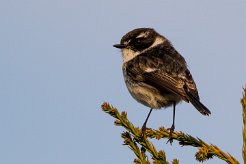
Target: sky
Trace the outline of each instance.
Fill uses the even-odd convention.
[[[246,83],[246,69],[245,65],[246,57],[246,0],[236,0],[199,1],[191,0],[182,1],[154,0],[126,0],[122,1],[108,0],[101,1],[57,0],[0,0],[0,7],[0,164],[47,164],[116,163],[121,164],[132,163],[135,157],[133,153],[122,144],[121,133],[125,130],[120,127],[115,127],[113,118],[101,111],[102,102],[108,102],[121,111],[127,111],[129,119],[137,126],[141,127],[150,109],[134,101],[128,92],[124,83],[121,67],[122,61],[120,51],[111,46],[120,42],[121,37],[130,30],[140,27],[151,27],[169,39],[177,50],[186,60],[198,88],[201,101],[211,110],[212,115],[208,117],[203,116],[190,104],[184,102],[177,106],[176,117],[176,130],[181,131],[202,139],[208,143],[215,144],[224,151],[230,153],[242,163],[241,151],[242,145],[242,114],[240,102],[242,95],[242,89]],[[182,163],[197,163],[193,157],[197,149],[192,147],[181,147],[174,141],[173,145],[166,144],[166,140],[153,141],[158,150],[165,150],[168,161],[177,158]],[[152,112],[147,127],[157,128],[161,126],[170,127],[172,122],[172,108]],[[215,157],[205,163],[212,164],[225,163]]]

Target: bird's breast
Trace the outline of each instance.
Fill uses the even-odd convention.
[[[144,105],[154,109],[159,109],[163,107],[167,107],[171,105],[175,102],[178,103],[180,100],[180,98],[174,95],[167,91],[165,92],[162,91],[162,92],[152,86],[149,85],[143,82],[136,81],[131,79],[131,77],[127,76],[126,71],[125,73],[123,69],[124,74],[125,82],[129,92],[135,100]]]

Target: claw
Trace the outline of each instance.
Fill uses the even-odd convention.
[[[175,126],[173,124],[170,129],[169,127],[167,130],[170,130],[168,142],[167,140],[167,143],[170,142],[171,146],[173,141],[172,134],[174,132]]]
[[[146,128],[146,124],[143,124],[142,128],[141,129],[143,138],[145,136]]]

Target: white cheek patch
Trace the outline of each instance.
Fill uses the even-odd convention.
[[[133,50],[126,48],[122,49],[122,51],[123,63],[130,61],[132,59],[140,54],[140,52],[134,52]]]
[[[139,52],[141,51],[134,51],[128,48],[126,48],[122,49],[123,64],[124,63],[129,61],[140,54],[145,52],[146,51],[147,51],[153,47],[154,47],[165,42],[166,41],[165,38],[161,37],[157,37],[152,45],[148,48],[143,51]],[[143,36],[145,34],[146,36],[146,33],[142,33]]]

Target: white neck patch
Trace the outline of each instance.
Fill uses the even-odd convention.
[[[137,51],[138,52],[134,52],[133,50],[126,48],[122,49],[123,64],[124,63],[125,63],[133,59],[133,58],[146,51],[153,47],[154,47],[165,42],[166,40],[165,38],[158,36],[155,40],[153,44],[148,48],[141,52]]]

